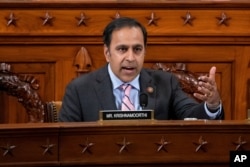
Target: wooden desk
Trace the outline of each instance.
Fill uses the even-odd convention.
[[[215,121],[202,120],[198,121],[132,121],[128,122],[124,121],[115,122],[66,123],[18,124],[0,124],[0,166],[76,166],[80,165],[107,166],[127,165],[136,166],[165,166],[168,164],[172,166],[229,166],[229,153],[239,147],[239,150],[250,150],[250,121]]]

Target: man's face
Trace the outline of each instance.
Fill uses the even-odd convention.
[[[113,72],[118,78],[124,82],[129,82],[133,80],[140,72],[143,66],[144,59],[145,53],[144,39],[143,36],[141,29],[136,27],[125,27],[118,30],[113,31],[111,40],[110,47],[104,46],[104,52],[106,60],[106,61],[110,63],[111,68]]]

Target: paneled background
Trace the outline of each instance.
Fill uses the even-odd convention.
[[[106,24],[117,17],[132,17],[137,19],[148,29],[148,42],[145,66],[150,68],[156,63],[172,63],[181,62],[186,64],[189,71],[200,73],[207,73],[212,66],[217,66],[216,80],[226,112],[225,119],[246,119],[249,106],[249,86],[250,72],[249,68],[250,46],[250,2],[242,0],[226,2],[194,1],[189,0],[176,2],[155,0],[142,3],[138,1],[90,1],[79,0],[57,1],[28,1],[22,2],[9,0],[0,2],[0,62],[10,63],[14,73],[34,75],[39,81],[40,86],[39,93],[44,101],[61,100],[64,93],[65,86],[73,79],[79,75],[78,71],[90,72],[104,65],[105,61],[103,53],[102,32]],[[0,123],[16,123],[27,122],[27,115],[23,107],[15,97],[9,96],[5,91],[0,91]],[[88,55],[91,61],[90,66],[80,68],[74,64],[78,54],[82,53],[82,49],[86,49],[85,55]]]

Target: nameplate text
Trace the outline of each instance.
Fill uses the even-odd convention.
[[[130,111],[112,110],[102,110],[104,111],[100,111],[100,119],[101,121],[108,120],[141,120],[139,119],[146,120],[152,120],[154,115],[153,110],[146,110]]]

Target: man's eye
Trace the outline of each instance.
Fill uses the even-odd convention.
[[[139,53],[143,50],[142,49],[141,47],[138,47],[134,48],[134,50],[135,53]]]
[[[118,51],[123,52],[127,51],[127,48],[118,48]]]

